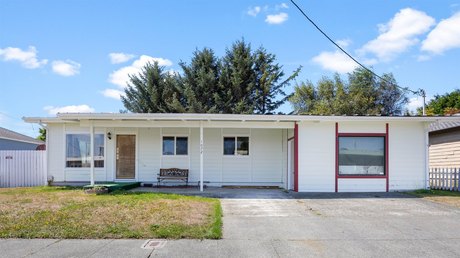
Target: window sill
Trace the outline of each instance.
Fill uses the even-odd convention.
[[[385,175],[338,175],[338,178],[341,179],[385,179],[388,177]]]

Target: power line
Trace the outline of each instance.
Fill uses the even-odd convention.
[[[383,77],[377,74],[357,60],[350,54],[339,45],[326,34],[312,19],[310,19],[308,15],[296,4],[294,0],[291,0],[292,3],[313,26],[322,34],[333,44],[351,59],[360,66],[364,69],[380,79],[391,85],[393,85],[402,90],[410,92],[415,95],[417,95],[421,96],[425,99],[426,95],[424,90],[420,89],[416,91],[412,90],[407,87],[402,87],[394,83],[387,80]],[[423,106],[423,110],[425,106],[425,100]]]

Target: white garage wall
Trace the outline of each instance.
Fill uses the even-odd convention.
[[[298,188],[299,192],[335,192],[335,123],[331,122],[320,122],[316,123],[312,122],[298,124],[298,170]]]
[[[299,123],[299,166],[298,183],[300,192],[335,192],[335,122]],[[404,122],[389,122],[389,185],[390,191],[408,190],[424,188],[425,184],[425,166],[424,125],[420,122]],[[339,178],[338,183],[338,192],[386,191],[386,179],[352,178]],[[385,122],[339,122],[339,133],[386,133]]]
[[[423,123],[391,123],[389,129],[390,134],[389,143],[390,147],[389,152],[389,183],[390,191],[407,190],[420,189],[425,187],[425,135]]]

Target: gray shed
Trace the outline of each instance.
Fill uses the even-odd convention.
[[[0,150],[36,150],[39,148],[43,148],[45,142],[33,138],[4,128],[0,127]]]

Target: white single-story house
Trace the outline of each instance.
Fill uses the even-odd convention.
[[[25,121],[45,125],[47,129],[47,163],[48,177],[53,177],[56,183],[85,183],[99,181],[156,183],[160,168],[180,168],[189,170],[189,184],[204,186],[275,186],[300,192],[325,192],[398,191],[428,188],[428,129],[430,124],[439,121],[458,121],[459,117],[347,116],[258,115],[212,114],[144,114],[122,113],[63,113],[53,117],[26,117]]]

